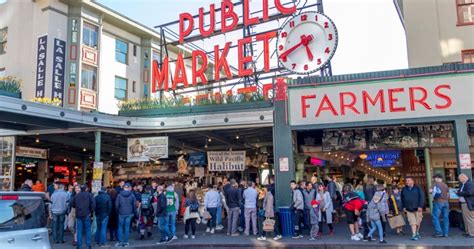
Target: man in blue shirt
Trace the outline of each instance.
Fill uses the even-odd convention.
[[[257,227],[257,205],[258,193],[256,189],[255,188],[255,183],[249,181],[249,187],[244,191],[243,196],[243,197],[245,201],[244,207],[245,207],[244,213],[245,217],[245,234],[248,236],[250,232],[250,222],[252,222],[252,230],[254,235],[257,235],[258,232]]]

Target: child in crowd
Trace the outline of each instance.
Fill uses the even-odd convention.
[[[371,224],[371,228],[368,235],[369,241],[373,240],[372,237],[375,230],[378,230],[379,236],[379,243],[388,243],[384,239],[384,234],[382,226],[382,219],[384,219],[388,213],[389,208],[388,207],[387,199],[385,191],[385,187],[382,185],[377,185],[377,191],[374,196],[372,200],[368,205],[367,214]]]
[[[319,230],[319,203],[317,200],[313,200],[311,201],[310,220],[311,227],[310,236],[310,240],[314,241],[315,240],[317,239]]]

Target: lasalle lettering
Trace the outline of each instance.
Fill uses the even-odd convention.
[[[301,109],[301,114],[302,118],[306,118],[310,115],[317,117],[324,113],[328,113],[333,116],[358,115],[370,114],[374,112],[381,113],[390,113],[416,111],[431,110],[435,109],[440,110],[447,109],[452,106],[453,101],[450,95],[451,86],[446,84],[439,84],[431,91],[424,87],[419,86],[407,87],[398,87],[378,90],[375,94],[364,90],[360,92],[339,92],[337,97],[331,94],[331,98],[328,94],[318,95],[316,94],[302,95],[300,99]],[[401,97],[408,97],[409,103],[402,103],[400,100]],[[313,113],[309,113],[309,109],[316,111]]]
[[[186,88],[192,86],[197,86],[199,82],[205,86],[209,81],[205,73],[208,67],[208,57],[205,51],[199,50],[194,50],[191,56],[192,67],[191,72],[191,82],[188,81],[188,77],[182,52],[178,53],[171,88],[169,85],[170,65],[170,61],[168,57],[164,57],[161,65],[155,60],[153,61],[152,74],[152,92],[163,90],[167,91],[171,89],[176,90],[178,86]],[[238,77],[250,76],[254,73],[254,69],[247,66],[252,64],[252,56],[244,56],[244,51],[247,44],[254,42],[263,42],[263,47],[264,51],[263,56],[264,66],[263,70],[268,73],[270,69],[270,59],[269,44],[270,40],[276,36],[275,30],[254,36],[244,37],[237,41],[238,65]],[[218,81],[223,78],[222,71],[227,79],[232,79],[233,76],[228,63],[227,58],[232,42],[227,42],[224,46],[214,45],[214,80]],[[220,33],[224,34],[237,28],[239,24],[239,16],[234,9],[234,6],[230,0],[222,0],[220,7]],[[216,8],[215,4],[211,4],[209,8],[209,13],[205,13],[204,7],[199,9],[198,28],[199,32],[202,37],[209,37],[219,30],[216,29]],[[250,0],[243,0],[243,16],[242,24],[246,26],[253,25],[265,22],[269,20],[269,0],[261,0],[262,6],[262,17],[250,17]],[[193,17],[190,13],[182,13],[179,17],[179,41],[182,45],[186,39],[191,34],[195,27],[195,21]],[[296,6],[288,7],[284,6],[280,0],[273,0],[275,5],[276,10],[285,15],[290,15],[296,12]],[[207,14],[210,23],[204,22]]]

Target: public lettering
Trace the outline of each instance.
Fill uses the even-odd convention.
[[[417,103],[421,105],[427,109],[427,110],[431,110],[432,109],[426,101],[426,100],[428,97],[428,95],[426,89],[421,87],[411,87],[409,88],[410,104],[410,109],[413,111],[415,111],[415,104]],[[417,91],[421,93],[421,97],[419,98],[418,99],[415,95],[415,91]]]
[[[198,50],[196,50],[192,52],[192,82],[193,86],[197,86],[197,78],[201,79],[202,84],[207,84],[208,81],[205,73],[207,69],[208,65],[208,59],[204,51]],[[200,69],[198,69],[198,57],[200,57],[202,62],[202,65]]]
[[[402,112],[406,111],[406,108],[404,107],[396,107],[395,104],[400,100],[394,96],[397,93],[402,93],[406,90],[403,88],[394,88],[392,89],[388,89],[389,104],[389,108],[390,112]]]
[[[327,110],[331,111],[334,116],[338,116],[338,114],[331,101],[327,95],[325,94],[323,98],[320,103],[319,107],[318,108],[315,116],[318,117],[322,111],[326,111]]]
[[[444,105],[440,105],[436,104],[435,107],[438,109],[445,109],[449,108],[452,104],[452,100],[449,96],[444,93],[441,93],[440,90],[442,89],[446,89],[451,90],[451,86],[449,85],[440,85],[435,88],[434,93],[438,98],[442,99],[446,102]]]
[[[383,90],[379,90],[375,98],[371,98],[371,97],[367,91],[363,91],[362,93],[363,109],[364,114],[368,114],[368,103],[369,101],[372,106],[375,106],[378,101],[380,104],[380,111],[381,113],[385,113],[385,109],[384,94]]]
[[[315,99],[316,97],[316,95],[305,95],[301,96],[301,97],[302,117],[305,118],[307,117],[307,109],[311,106],[305,101],[308,99]]]
[[[346,113],[346,108],[347,108],[352,111],[356,114],[360,114],[360,113],[355,106],[356,102],[357,102],[357,98],[355,94],[350,92],[341,92],[340,95],[340,107],[341,115],[343,115],[343,117]],[[352,100],[348,103],[345,102],[345,96],[349,96],[351,99]]]

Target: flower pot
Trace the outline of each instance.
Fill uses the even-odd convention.
[[[191,113],[191,108],[188,106],[179,106],[181,107],[160,108],[155,109],[135,110],[119,111],[119,115],[121,116],[134,117],[143,117],[160,116],[172,114],[180,114]]]
[[[15,93],[9,92],[2,90],[0,90],[0,95],[3,96],[11,97],[21,99],[21,93]]]

